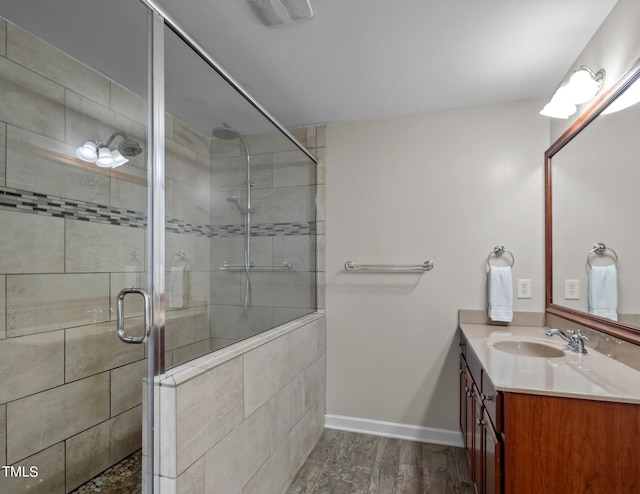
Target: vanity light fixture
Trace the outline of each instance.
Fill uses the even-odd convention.
[[[554,94],[551,100],[543,109],[540,114],[548,117],[565,119],[574,114],[577,110],[577,106],[591,100],[601,89],[605,76],[604,70],[602,69],[595,73],[587,66],[581,66],[580,69],[574,72],[567,83],[560,86]]]
[[[143,152],[140,144],[122,132],[114,132],[105,144],[98,139],[85,141],[81,146],[76,149],[75,153],[78,158],[84,161],[97,164],[95,165],[105,168],[116,168],[128,162],[127,157],[135,156]],[[109,147],[116,136],[124,138],[117,149],[110,149]]]

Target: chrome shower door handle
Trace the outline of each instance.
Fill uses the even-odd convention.
[[[149,339],[151,332],[151,324],[150,320],[151,314],[151,296],[148,291],[141,288],[125,288],[119,292],[117,299],[117,333],[119,338],[125,343],[138,344],[144,343]],[[135,293],[141,295],[144,300],[144,332],[142,336],[130,336],[126,335],[124,325],[124,298],[130,293]]]

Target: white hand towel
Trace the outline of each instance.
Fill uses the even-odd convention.
[[[492,321],[509,322],[513,321],[513,294],[512,271],[510,266],[505,267],[491,266],[488,275],[488,292],[489,304],[488,313],[489,317]]]
[[[186,271],[184,265],[171,267],[171,290],[169,302],[170,308],[183,308],[186,304]]]
[[[618,304],[617,295],[617,270],[615,265],[610,265],[606,266],[592,266],[589,276],[589,312],[594,315],[618,321],[617,308]]]

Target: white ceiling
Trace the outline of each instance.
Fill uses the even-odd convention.
[[[379,118],[445,109],[549,96],[615,4],[614,0],[312,0],[314,18],[286,26],[267,28],[256,19],[245,0],[156,0],[169,16],[196,39],[224,69],[284,125],[288,126]],[[138,93],[146,92],[146,44],[143,7],[131,0],[0,0],[0,14]],[[226,119],[245,132],[258,126],[250,117],[247,105],[238,113],[237,95],[228,91],[220,95],[222,83],[213,84],[202,61],[188,62],[189,57],[168,41],[167,74],[168,110],[206,133]]]
[[[549,96],[615,4],[616,0],[313,0],[313,19],[289,25],[271,28],[262,25],[254,16],[245,0],[156,0],[179,23],[245,88],[286,126],[367,119],[500,102]]]

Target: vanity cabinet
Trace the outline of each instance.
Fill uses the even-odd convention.
[[[502,494],[502,454],[501,419],[501,403],[502,395],[497,392],[488,378],[484,373],[479,361],[471,349],[467,350],[463,339],[460,361],[460,408],[461,428],[465,447],[470,466],[472,478],[478,494]]]
[[[640,405],[635,404],[510,391],[497,391],[473,349],[462,334],[460,364],[460,425],[477,494],[640,494]]]

